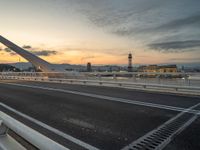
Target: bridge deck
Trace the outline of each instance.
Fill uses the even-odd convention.
[[[200,102],[200,98],[189,97],[156,93],[151,93],[125,89],[115,88],[73,85],[49,83],[32,82],[18,81],[3,81],[0,85],[0,102],[42,122],[82,141],[88,144],[101,149],[115,150],[120,149],[159,126],[180,112],[163,108],[166,106],[171,106],[179,108],[188,108]],[[0,109],[42,133],[72,149],[84,149],[83,147],[59,136],[31,121],[20,116],[4,107],[1,106]],[[131,104],[114,101],[116,97],[118,98],[135,101],[144,102],[144,105]],[[151,103],[165,106],[161,108],[148,105],[147,104]],[[96,94],[97,98],[93,95],[84,96],[77,92],[89,94]],[[114,100],[112,101],[108,100],[102,96],[108,96]],[[74,94],[73,94],[68,91],[74,91]],[[19,85],[29,85],[27,86],[21,86]],[[61,89],[56,91],[53,89]],[[42,89],[41,87],[47,87]]]

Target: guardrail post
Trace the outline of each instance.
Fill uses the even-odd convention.
[[[113,79],[116,80],[117,80],[116,74],[113,74]]]
[[[191,84],[190,83],[190,79],[188,79],[188,83],[189,87]]]
[[[97,75],[99,80],[101,80],[101,74],[99,74]]]
[[[122,83],[117,84],[120,86],[122,86]]]
[[[1,120],[0,121],[0,136],[5,136],[7,133],[9,129],[5,126]]]
[[[160,76],[156,76],[158,83],[159,84],[161,84],[160,80]]]
[[[136,82],[136,75],[133,74],[132,76],[133,82]]]

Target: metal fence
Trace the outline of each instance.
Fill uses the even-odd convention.
[[[188,74],[183,76],[187,76],[187,78],[169,78],[171,79],[163,78],[165,79],[159,78],[138,78],[137,79],[136,74],[133,73],[134,77],[128,77],[124,79],[124,77],[118,77],[117,79],[116,74],[114,78],[110,77],[106,77],[105,75],[100,76],[95,74],[85,74],[70,76],[68,74],[62,73],[2,73],[4,74],[0,74],[0,79],[23,80],[34,81],[63,83],[74,84],[91,85],[100,86],[117,87],[133,89],[139,89],[155,91],[159,91],[173,93],[181,93],[193,95],[200,95],[200,88],[199,84],[200,80],[196,80],[190,79]],[[177,74],[172,74],[177,76],[181,76]],[[164,75],[169,75],[167,74],[161,74]]]
[[[65,72],[67,73],[59,72],[55,73],[41,72],[2,72],[0,75],[2,77],[26,77],[37,78],[35,77],[50,78],[70,79],[74,79],[81,80],[79,79],[86,80],[106,81],[121,82],[138,83],[153,84],[172,85],[183,86],[200,86],[200,73],[155,73],[135,72],[130,73],[126,72],[97,72],[85,73],[69,72],[71,73]]]

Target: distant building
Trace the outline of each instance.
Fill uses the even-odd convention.
[[[89,61],[87,64],[87,72],[91,72],[92,70],[91,63]]]
[[[155,65],[150,65],[148,66],[142,66],[138,67],[138,72],[151,72],[149,73],[158,72],[162,73],[169,72],[173,72],[171,73],[178,72],[177,66],[175,65],[165,65],[161,66]]]
[[[106,72],[118,72],[122,69],[121,68],[120,66],[112,65],[106,65],[104,66],[93,66],[93,71]]]
[[[143,68],[144,69],[143,72],[158,72],[159,66],[155,65],[150,65]]]
[[[175,65],[166,65],[164,66],[159,66],[159,71],[157,72],[163,73],[168,72],[172,72],[173,73],[178,71],[177,66]]]
[[[132,54],[130,52],[128,55],[128,72],[132,72],[133,71],[132,62]]]
[[[137,69],[138,72],[144,72],[144,71],[147,66],[143,65],[141,67],[140,65]]]

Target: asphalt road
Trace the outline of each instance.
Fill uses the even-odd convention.
[[[1,81],[0,86],[0,102],[9,106],[52,127],[53,127],[82,141],[100,149],[111,150],[116,150],[120,149],[159,126],[180,112],[170,110],[131,104],[113,101],[109,101],[100,97],[95,98],[95,97],[86,96],[59,91],[53,91],[50,89],[44,89],[33,87],[25,87],[8,83],[14,83],[32,86],[42,87],[46,87],[54,89],[60,89],[100,95],[105,96],[121,98],[151,103],[183,108],[187,108],[200,102],[200,98],[196,97],[188,97],[184,96],[145,92],[133,90],[105,87],[88,86],[48,83],[32,82],[18,81]],[[63,138],[24,118],[0,106],[0,109],[31,127],[44,134],[56,141],[72,149],[84,149],[83,147]]]
[[[200,126],[199,128],[200,122],[200,118],[196,120],[190,127],[185,130],[172,141],[164,150],[199,150],[200,148],[200,141],[199,143],[200,137]]]

